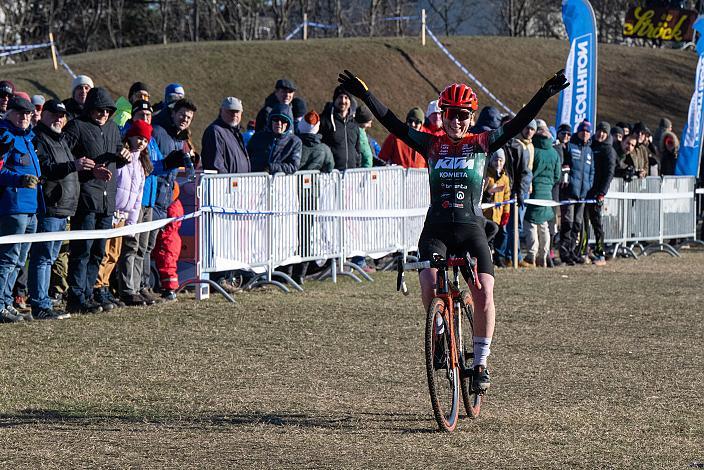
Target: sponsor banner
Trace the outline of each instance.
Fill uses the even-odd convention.
[[[696,48],[699,56],[695,79],[694,91],[690,103],[687,121],[684,127],[681,140],[681,145],[676,163],[675,174],[687,176],[699,176],[702,136],[704,121],[704,28],[704,17],[697,20],[693,26],[696,31],[700,33],[700,38],[697,43]]]
[[[560,93],[557,116],[556,127],[564,123],[570,124],[574,130],[579,123],[585,119],[593,123],[595,122],[597,102],[597,33],[593,10],[588,0],[563,0],[562,7],[563,20],[567,31],[570,44],[570,50],[565,69],[565,74],[571,85]]]
[[[628,10],[624,24],[623,35],[627,37],[680,42],[693,40],[693,25],[698,16],[697,12],[692,10],[665,8],[647,8],[636,6]]]

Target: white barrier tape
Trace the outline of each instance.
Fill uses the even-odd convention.
[[[0,53],[0,57],[4,57],[29,51],[42,48],[49,47],[51,46],[51,42],[46,44],[28,45],[15,48],[8,48],[4,50],[4,51]]]
[[[384,210],[336,211],[254,211],[212,206],[200,208],[202,213],[211,213],[223,215],[250,216],[273,215],[306,215],[322,217],[341,218],[373,219],[380,218],[391,218],[414,217],[426,215],[428,208],[395,209]]]
[[[72,77],[72,78],[76,78],[77,76],[71,69],[63,60],[63,59],[58,50],[58,48],[55,48],[57,59],[60,65],[62,65]]]
[[[77,240],[105,239],[118,237],[135,235],[139,233],[147,232],[161,228],[172,222],[184,220],[200,216],[200,211],[176,218],[170,218],[136,224],[117,228],[97,230],[75,230],[56,232],[45,232],[30,234],[23,234],[9,235],[0,237],[0,244],[33,243],[52,241]]]
[[[695,194],[704,194],[704,188],[699,188],[695,190]]]
[[[19,49],[34,48],[47,47],[51,45],[50,41],[49,43],[33,44],[18,45],[0,46],[0,51],[6,51]]]
[[[692,194],[688,192],[676,193],[640,193],[618,192],[610,192],[604,197],[607,199],[615,199],[638,200],[660,200],[683,199],[692,199]]]
[[[288,41],[294,37],[302,28],[303,26],[303,24],[299,24],[294,30],[285,37],[285,40]]]
[[[504,104],[494,95],[472,74],[462,65],[436,37],[429,28],[426,27],[426,31],[430,37],[436,44],[448,57],[455,65],[459,67],[461,71],[477,85],[479,89],[480,89],[492,99],[507,112],[514,115],[513,111]]]

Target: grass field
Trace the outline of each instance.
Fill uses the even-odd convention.
[[[704,252],[689,252],[678,260],[660,253],[637,261],[616,260],[603,269],[590,266],[531,271],[500,270],[497,275],[498,325],[490,361],[493,384],[477,420],[463,419],[454,434],[437,433],[427,393],[422,350],[423,315],[414,281],[409,298],[396,293],[394,273],[377,273],[374,283],[355,284],[343,278],[339,284],[308,282],[305,294],[284,294],[271,290],[238,294],[236,306],[218,299],[197,303],[185,294],[177,304],[73,318],[62,322],[1,325],[0,466],[4,468],[155,468],[352,468],[470,468],[687,468],[694,462],[704,462],[704,357],[702,291]]]

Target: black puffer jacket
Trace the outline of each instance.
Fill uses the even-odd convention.
[[[62,102],[66,108],[67,112],[67,119],[72,120],[80,116],[83,112],[84,107],[79,104],[73,97],[66,99]]]
[[[63,134],[57,133],[40,121],[34,128],[35,136],[34,144],[40,164],[41,172],[44,182],[42,186],[45,203],[45,217],[68,217],[74,215],[77,207],[80,190],[80,184],[74,158],[67,144]]]
[[[607,194],[609,187],[614,176],[617,159],[617,155],[613,145],[612,137],[609,135],[605,141],[599,142],[592,140],[592,149],[594,161],[594,180],[592,187],[587,196],[589,198]]]
[[[109,214],[114,212],[115,206],[117,177],[116,172],[117,167],[125,164],[119,157],[122,146],[121,138],[118,126],[110,117],[102,127],[95,123],[88,114],[91,109],[108,108],[114,111],[115,105],[107,90],[100,88],[92,88],[88,95],[84,112],[80,117],[69,122],[64,129],[66,140],[75,158],[87,157],[95,161],[96,165],[103,165],[114,174],[108,182],[96,179],[91,171],[79,171],[79,178],[81,187],[77,212],[93,212],[101,214]]]
[[[329,146],[332,152],[335,162],[335,169],[342,170],[353,168],[361,167],[360,137],[360,130],[353,117],[357,107],[353,99],[349,113],[344,119],[335,110],[332,102],[327,103],[321,116],[320,130],[319,132],[322,136],[322,142]]]

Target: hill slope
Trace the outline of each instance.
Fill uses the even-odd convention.
[[[96,83],[109,89],[115,97],[124,95],[132,82],[139,80],[151,84],[153,99],[158,99],[165,84],[175,81],[185,85],[187,96],[200,107],[194,126],[197,143],[203,130],[216,115],[220,100],[229,94],[244,99],[245,119],[252,119],[273,87],[276,79],[285,76],[293,79],[310,107],[319,110],[331,98],[338,72],[344,68],[354,71],[400,116],[413,106],[425,107],[447,83],[467,80],[456,66],[432,43],[423,48],[417,38],[376,38],[372,39],[334,39],[282,42],[226,42],[186,43],[115,50],[69,56],[65,58],[75,72],[90,75]],[[641,119],[654,129],[661,117],[672,117],[678,134],[686,118],[696,65],[696,57],[692,52],[600,45],[599,82],[599,119],[636,121]],[[568,50],[567,41],[532,38],[480,37],[452,37],[443,41],[451,52],[500,99],[515,111],[532,96],[547,76],[564,66]],[[64,70],[54,71],[49,60],[4,67],[0,76],[11,79],[24,91],[64,98],[70,93],[70,78]],[[546,107],[542,115],[550,124],[554,122],[557,102],[555,98]],[[480,107],[492,103],[483,93],[478,92]],[[371,134],[381,138],[385,133],[376,125]]]

